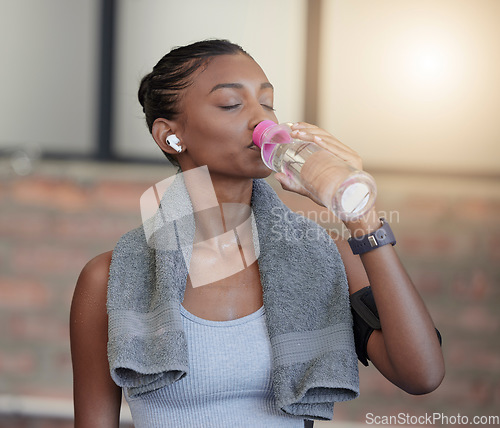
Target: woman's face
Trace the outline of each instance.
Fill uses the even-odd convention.
[[[268,176],[271,172],[263,163],[260,156],[260,149],[252,144],[252,134],[255,127],[261,120],[270,120],[277,121],[273,108],[273,88],[263,71],[253,59],[243,54],[215,56],[207,66],[200,69],[195,76],[193,84],[185,90],[180,102],[180,114],[176,122],[177,127],[176,132],[187,150],[178,158],[182,169],[186,170],[206,165],[211,173],[231,177],[259,178]]]

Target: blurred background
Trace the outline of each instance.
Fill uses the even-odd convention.
[[[334,422],[317,423],[317,427],[364,425],[369,413],[380,416],[440,414],[450,417],[499,415],[500,404],[500,118],[500,1],[492,0],[150,0],[0,0],[0,427],[72,427],[72,381],[68,325],[69,308],[75,283],[84,264],[96,254],[113,248],[120,235],[140,224],[139,196],[151,185],[174,173],[148,133],[136,95],[140,79],[172,47],[207,38],[226,38],[243,46],[260,64],[275,87],[277,114],[281,121],[308,121],[324,128],[362,155],[365,169],[376,177],[379,189],[378,210],[390,220],[398,240],[397,249],[442,333],[448,375],[438,390],[424,397],[409,396],[385,380],[373,367],[360,367],[361,398],[336,405]],[[268,180],[291,207],[329,227],[340,227],[331,217],[304,199],[282,192],[272,178]],[[125,409],[123,426],[130,426]]]

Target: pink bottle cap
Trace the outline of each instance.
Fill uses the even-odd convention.
[[[267,129],[271,127],[276,125],[276,123],[270,120],[265,120],[261,122],[255,127],[255,128],[253,132],[253,142],[260,148],[262,148],[262,136]]]
[[[272,141],[264,141],[264,135],[267,130],[272,127],[278,126],[276,123],[270,120],[266,120],[259,123],[255,128],[253,132],[253,140],[254,144],[261,148],[261,156],[265,164],[271,169],[273,169],[272,167],[271,156],[276,144],[279,143],[289,143],[292,141],[288,131],[284,129],[277,129],[272,137]],[[263,144],[268,143],[270,144]]]

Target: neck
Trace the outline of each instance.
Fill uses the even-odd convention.
[[[195,242],[199,242],[219,236],[245,222],[250,217],[250,208],[253,179],[234,179],[213,174],[208,174],[208,170],[190,170],[184,176],[186,186],[189,192],[195,215],[196,231]]]
[[[253,179],[242,179],[240,178],[236,179],[214,175],[211,177],[216,196],[219,204],[232,203],[244,204],[249,206],[251,202]]]

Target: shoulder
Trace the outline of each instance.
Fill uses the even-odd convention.
[[[103,284],[107,285],[109,270],[113,252],[112,250],[100,254],[90,260],[83,268],[78,279],[77,286],[82,286],[88,288],[97,287]]]
[[[80,274],[75,288],[71,305],[70,316],[70,336],[73,350],[75,354],[82,353],[84,349],[92,350],[99,349],[107,342],[107,311],[106,307],[108,274],[111,260],[112,251],[101,254],[93,258],[85,265]]]
[[[113,250],[100,254],[88,261],[80,273],[74,292],[72,304],[72,317],[80,317],[90,312],[97,313],[102,313],[105,309],[109,271]]]

